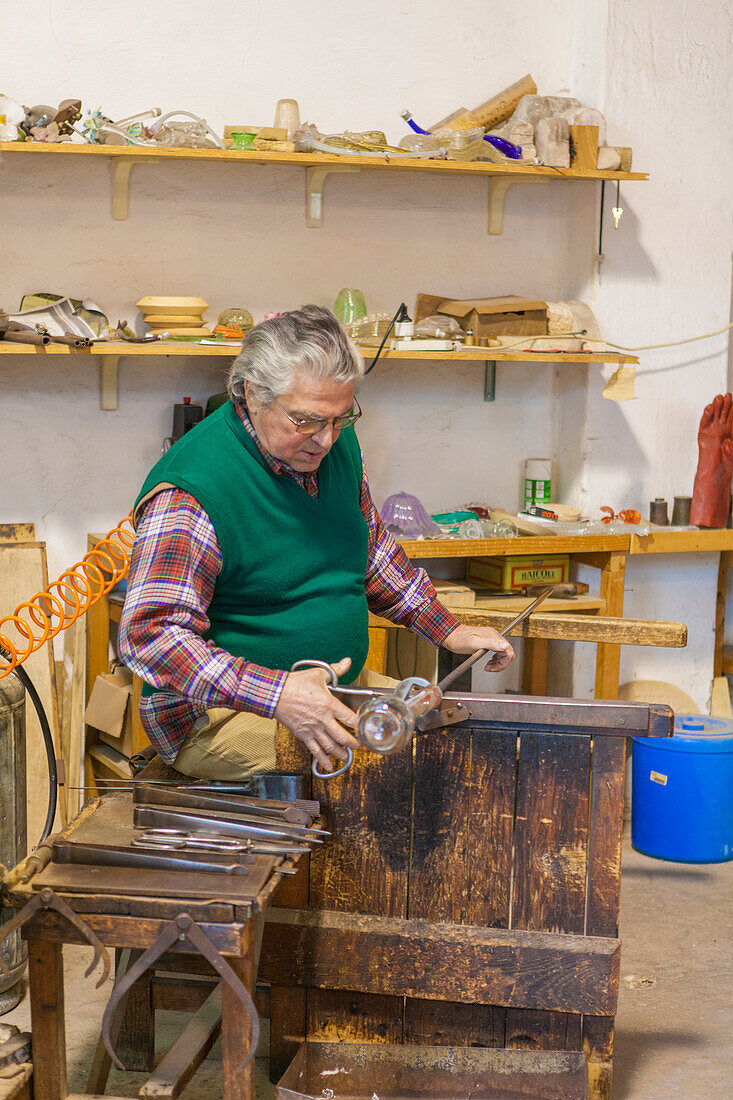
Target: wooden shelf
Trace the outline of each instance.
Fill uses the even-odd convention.
[[[524,536],[506,539],[493,538],[485,539],[450,539],[400,540],[400,544],[410,559],[446,558],[544,554],[591,553],[628,550],[630,537],[627,533],[606,535],[552,536]]]
[[[99,343],[87,348],[72,348],[66,345],[52,344],[45,346],[17,344],[4,340],[0,344],[0,354],[27,355],[36,355],[40,357],[51,355],[68,355],[92,358],[96,357],[145,356],[165,357],[170,356],[224,357],[233,358],[238,354],[238,348],[230,347],[193,345],[182,343],[162,341],[149,344],[135,344],[122,341]]]
[[[649,177],[647,173],[567,168],[557,168],[529,165],[500,165],[487,162],[466,162],[439,160],[390,159],[388,155],[380,156],[334,155],[322,153],[285,153],[224,149],[183,149],[141,146],[87,145],[66,143],[48,144],[41,142],[5,142],[0,142],[2,152],[41,156],[45,155],[119,158],[133,156],[143,159],[210,161],[229,163],[271,164],[309,167],[341,165],[353,166],[369,170],[444,172],[462,175],[506,176],[520,178],[534,178],[538,177],[574,180],[623,180],[646,181]]]
[[[168,357],[235,358],[239,348],[213,345],[202,345],[163,341],[150,344],[138,344],[122,342],[99,343],[87,348],[72,348],[66,345],[54,344],[43,346],[19,344],[0,339],[0,355],[51,356],[77,356],[98,360],[101,380],[101,408],[107,412],[118,409],[118,370],[120,357]],[[638,363],[637,357],[612,353],[557,352],[504,352],[496,348],[472,348],[457,352],[425,351],[384,351],[381,358],[387,360],[429,360],[439,362],[484,362],[483,398],[489,403],[495,399],[496,362],[575,363]],[[360,348],[367,361],[376,353],[375,348]]]
[[[64,144],[50,144],[34,142],[0,142],[0,150],[12,154],[35,157],[51,156],[66,157],[107,158],[115,163],[112,196],[112,216],[114,220],[126,220],[129,210],[129,180],[132,167],[143,163],[154,164],[178,160],[220,163],[301,167],[306,168],[306,224],[310,229],[322,226],[324,185],[328,174],[367,171],[390,171],[449,174],[470,177],[484,177],[489,183],[488,219],[487,232],[499,235],[503,230],[504,201],[508,187],[513,183],[543,180],[591,181],[647,181],[648,173],[506,164],[403,158],[391,159],[388,155],[380,156],[335,155],[320,153],[283,153],[226,149],[173,149],[162,147]]]
[[[631,534],[630,554],[655,554],[733,551],[733,529],[692,529],[668,530],[658,529],[645,536]]]
[[[98,343],[89,348],[71,348],[66,345],[52,344],[45,346],[18,344],[3,340],[0,344],[0,354],[27,355],[77,355],[90,357],[99,356],[162,356],[235,357],[239,349],[235,347],[190,344],[164,341],[148,344],[137,344],[122,342]],[[429,351],[383,351],[380,358],[388,360],[431,360],[447,362],[460,361],[496,361],[552,363],[599,363],[603,362],[636,364],[640,360],[633,356],[614,353],[566,352],[530,352],[514,351],[504,352],[499,348],[482,348],[478,347],[455,352]],[[366,360],[376,353],[376,348],[359,348]]]

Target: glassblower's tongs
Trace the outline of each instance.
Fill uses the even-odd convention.
[[[435,686],[421,677],[411,677],[402,681],[388,694],[372,696],[359,707],[355,735],[360,744],[379,755],[390,755],[404,748],[411,743],[416,728],[428,728],[433,726],[443,699],[443,692],[465,672],[489,653],[491,649],[482,649],[475,652],[450,672]],[[499,633],[504,638],[535,610],[554,590],[554,585],[549,585]],[[304,667],[318,666],[329,674],[331,691],[339,693],[338,678],[329,664],[315,660],[300,660],[293,665],[291,671]],[[312,764],[313,775],[321,779],[332,779],[344,773],[352,765],[353,751],[347,747],[347,760],[333,772],[320,772],[316,759]]]

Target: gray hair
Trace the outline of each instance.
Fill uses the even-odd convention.
[[[362,357],[331,311],[310,303],[298,310],[289,311],[256,325],[245,335],[241,351],[233,363],[227,379],[227,392],[234,402],[245,404],[245,382],[249,382],[252,396],[258,404],[268,406],[292,387],[296,374],[306,372],[315,378],[341,383],[358,382],[363,376],[365,368]]]

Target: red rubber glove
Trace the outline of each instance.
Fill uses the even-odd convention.
[[[729,393],[716,396],[704,410],[698,432],[699,459],[694,483],[690,517],[691,524],[704,527],[725,528],[727,524],[731,499],[731,481],[733,473],[733,396]]]

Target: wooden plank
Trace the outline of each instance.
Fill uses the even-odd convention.
[[[153,970],[147,970],[132,986],[125,1000],[124,1010],[119,1023],[118,1037],[116,1046],[117,1052],[126,1069],[148,1072],[153,1068],[155,1049],[155,1023],[152,1002],[152,986]],[[135,963],[142,953],[142,949],[129,953],[118,950],[116,954],[116,967],[120,962],[122,956],[126,958],[128,968]]]
[[[542,1050],[580,1050],[579,1027],[580,1016],[565,1013],[525,1009],[520,1012],[511,1010],[507,1011],[505,1046],[511,1048]]]
[[[620,552],[611,552],[606,566],[601,570],[600,595],[606,602],[607,611],[614,616],[623,616],[625,564],[625,554]],[[601,699],[616,699],[618,695],[620,659],[620,649],[618,644],[600,644],[597,649],[595,687],[595,697]]]
[[[548,598],[542,605],[543,613],[595,614],[601,612],[605,609],[604,601],[598,597],[578,596],[563,598]],[[478,610],[491,610],[504,611],[516,613],[523,610],[531,604],[533,598],[520,596],[492,596],[489,591],[483,590],[478,594],[473,606]]]
[[[314,908],[379,914],[401,917],[406,916],[410,838],[411,785],[411,760],[408,752],[385,759],[363,751],[356,753],[350,770],[337,780],[313,782],[313,796],[320,801],[327,826],[333,833],[331,841],[311,855],[310,903]],[[370,1033],[373,1041],[394,1041],[402,1032],[402,998],[396,995],[391,1001],[370,1002],[339,991],[320,990],[313,988],[307,997],[308,1035],[369,1038]]]
[[[64,1008],[64,996],[62,944],[30,939],[28,945],[28,955],[32,1034],[33,1034],[34,1092],[35,1100],[67,1100],[67,1077]]]
[[[400,544],[409,558],[418,559],[526,555],[574,553],[584,554],[628,549],[630,536],[623,534],[604,534],[589,536],[565,536],[559,535],[525,536],[521,538],[458,539],[400,540]]]
[[[365,667],[373,671],[383,674],[386,672],[387,648],[387,643],[388,633],[387,628],[377,627],[371,627],[369,630],[369,647],[365,663]]]
[[[176,342],[160,340],[150,344],[133,344],[121,342],[98,343],[89,348],[78,348],[56,344],[46,346],[22,344],[4,340],[0,342],[0,355],[28,355],[41,357],[63,355],[75,356],[78,364],[95,365],[97,357],[134,357],[157,358],[169,357],[234,358],[238,351],[238,347]],[[637,364],[640,360],[633,355],[611,352],[595,353],[578,351],[574,352],[504,351],[496,347],[492,351],[492,361],[550,363],[560,367],[575,363],[604,363]],[[486,362],[486,348],[475,348],[457,351],[384,350],[380,358],[405,362],[426,360],[445,363],[460,362]],[[374,349],[369,347],[358,348],[365,357],[373,357]]]
[[[522,693],[541,696],[546,694],[547,686],[548,640],[535,638],[527,638],[524,643],[522,678]]]
[[[186,160],[316,167],[326,167],[330,165],[352,165],[363,169],[403,172],[442,173],[472,176],[505,176],[518,178],[545,178],[575,180],[630,180],[645,181],[649,178],[647,173],[572,168],[553,168],[531,165],[500,165],[484,162],[463,162],[427,159],[391,158],[388,153],[366,157],[312,152],[306,153],[272,152],[260,150],[210,149],[177,149],[137,146],[132,150],[126,146],[68,144],[24,143],[5,141],[0,143],[0,150],[11,153],[91,157],[134,157],[142,162],[148,157],[162,161]]]
[[[586,934],[613,937],[618,935],[626,748],[625,742],[596,738],[593,747],[593,769],[592,773],[586,921]],[[610,1100],[611,1088],[615,1006],[605,1015],[585,1014],[582,1023],[582,1047],[588,1056],[589,1076],[592,1100]]]
[[[470,882],[470,923],[488,927],[505,929],[509,927],[517,761],[517,734],[513,732],[494,732],[481,727],[474,727],[472,743],[472,764],[469,782],[469,808],[471,823],[471,840],[468,863]]]
[[[414,752],[414,803],[407,916],[430,921],[448,921],[458,924],[468,923],[469,914],[469,885],[468,866],[470,839],[469,786],[465,779],[470,773],[471,749],[471,728],[458,728],[448,731],[440,730],[433,736],[416,738]]]
[[[410,915],[506,928],[509,913],[508,884],[510,880],[516,761],[516,735],[502,732],[490,737],[478,726],[456,739],[456,730],[416,742],[416,827],[419,820],[422,835],[418,845],[413,837]],[[505,1008],[498,1006],[405,998],[405,1041],[422,1044],[504,1046]],[[442,806],[435,847],[431,843],[430,815],[433,804]],[[440,766],[440,751],[453,743],[447,767]],[[434,881],[438,872],[446,879],[443,888],[434,892]],[[433,892],[442,902],[439,908],[433,900]],[[421,855],[423,866],[415,867]]]
[[[631,534],[630,553],[635,554],[684,553],[727,551],[733,550],[733,530],[724,527],[724,529],[658,530],[646,536]]]
[[[0,544],[26,543],[35,542],[36,539],[34,523],[30,522],[28,523],[0,523]]]
[[[551,640],[580,641],[675,648],[681,648],[687,645],[687,627],[682,623],[670,621],[640,620],[609,616],[571,615],[560,614],[546,615],[538,610],[511,632],[513,637],[545,638]],[[463,623],[474,626],[491,626],[498,630],[504,629],[514,616],[507,612],[477,610],[473,608],[456,607],[449,610]],[[387,622],[370,615],[370,622]]]
[[[223,1075],[222,1100],[254,1100],[254,1058],[240,1071],[239,1066],[250,1051],[252,1034],[251,1020],[243,1005],[228,985],[224,983],[222,989],[222,1051]],[[254,994],[254,978],[252,954],[254,947],[251,923],[245,927],[245,938],[241,956],[228,960],[232,968],[250,993]]]
[[[110,1056],[100,1034],[95,1050],[87,1080],[86,1093],[104,1093],[107,1083],[112,1063]],[[114,985],[118,985],[130,967],[132,952],[128,949],[117,953],[115,970]],[[125,1012],[125,1003],[119,1005],[111,1020],[109,1029],[111,1044],[116,1048],[117,1041]]]
[[[712,686],[710,709],[710,715],[713,716],[726,719],[733,717],[733,712],[731,708],[730,688],[726,675],[715,676]]]
[[[580,933],[584,932],[588,837],[590,761],[590,738],[574,738],[567,735],[541,736],[524,733],[520,736],[511,927],[549,932]],[[551,1049],[559,1031],[566,1035],[569,1028],[578,1033],[578,1021],[560,1019],[525,1009],[507,1011],[506,1033],[508,1046],[524,1046],[523,1037],[532,1036],[529,1046]],[[582,1011],[580,999],[573,999],[569,1010]],[[524,1000],[539,1009],[538,1000]]]
[[[713,672],[713,678],[721,676],[727,671],[724,666],[725,615],[726,611],[728,570],[731,553],[725,551],[720,554],[717,583],[715,625],[715,638]]]
[[[15,544],[0,545],[0,616],[12,614],[16,607],[44,589],[48,582],[45,543],[27,545]],[[40,725],[31,701],[26,699],[26,764],[27,828],[29,849],[37,843],[42,831],[47,811],[48,785],[47,757]],[[52,732],[56,757],[60,757],[58,715],[52,642],[47,642],[24,662],[23,666],[38,692]],[[4,634],[24,652],[28,643],[10,623],[2,627]],[[52,831],[56,831],[64,823],[65,791],[62,787],[59,800],[59,810]]]
[[[493,929],[451,923],[384,917],[327,910],[271,910],[266,915],[267,929],[261,962],[261,980],[268,980],[273,963],[289,984],[390,995],[515,1007],[529,1004],[549,1010],[604,1013],[616,1004],[620,947],[617,939],[506,929]]]
[[[63,716],[63,738],[67,791],[67,810],[71,819],[78,813],[83,803],[83,791],[70,789],[82,785],[82,765],[84,729],[83,722],[84,698],[84,667],[85,632],[83,620],[78,620],[75,624],[64,632],[64,663],[71,666],[71,675],[65,697]]]
[[[269,1074],[272,1081],[277,1082],[290,1064],[307,1035],[307,991],[305,987],[282,984],[273,968],[270,992],[270,1021]],[[300,861],[297,875],[285,879],[275,894],[273,907],[307,908],[309,901],[310,856]]]
[[[146,949],[157,937],[169,921],[121,914],[111,915],[86,912],[83,920],[108,947],[125,947]],[[64,918],[53,911],[47,911],[34,917],[22,927],[23,939],[33,940],[35,932],[51,943],[59,944],[68,943],[88,944],[85,938]],[[246,925],[234,924],[207,923],[198,920],[218,951],[225,955],[240,956],[246,941]],[[174,945],[170,950],[184,953],[192,951],[188,943]],[[177,909],[187,908],[186,903],[182,902]]]
[[[590,757],[590,738],[567,735],[537,735],[522,733],[520,740],[516,819],[514,872],[511,928],[541,931],[583,933],[588,836]]]
[[[222,1024],[222,985],[220,981],[207,999],[188,1024],[179,1038],[162,1059],[151,1076],[142,1086],[139,1092],[140,1098],[164,1098],[168,1100],[176,1100],[213,1047],[221,1032]]]
[[[588,1061],[589,1093],[592,1100],[611,1100],[612,1090],[612,1063],[614,1036],[614,1017],[584,1015],[582,1022],[582,1048],[586,1054]]]

